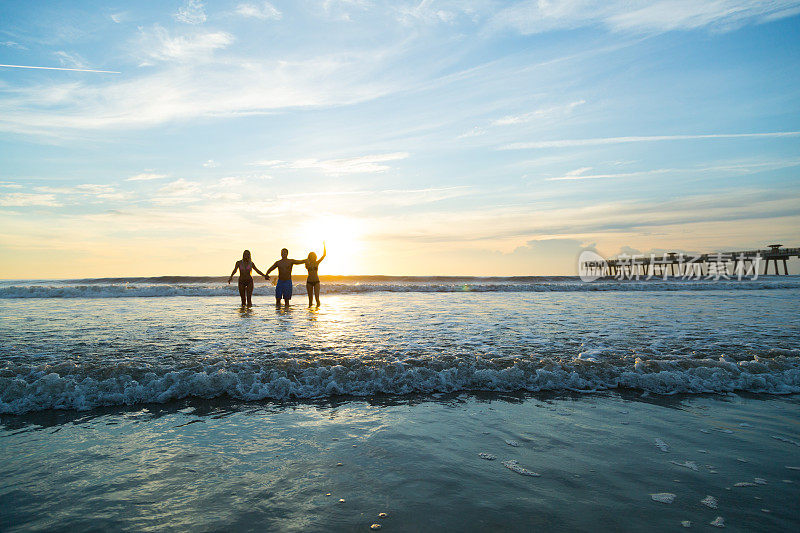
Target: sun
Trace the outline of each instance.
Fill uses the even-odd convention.
[[[360,238],[363,232],[360,225],[355,219],[338,215],[323,215],[313,218],[301,226],[297,241],[303,248],[306,254],[311,251],[317,252],[318,257],[322,255],[323,241],[327,248],[327,255],[320,268],[320,275],[331,274],[348,274],[356,272],[363,245]]]

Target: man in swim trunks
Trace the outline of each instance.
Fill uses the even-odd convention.
[[[281,259],[275,262],[267,271],[265,275],[267,279],[271,271],[278,268],[278,280],[276,284],[275,299],[276,297],[276,306],[280,306],[281,299],[285,300],[285,306],[289,307],[289,301],[292,295],[292,283],[291,274],[293,266],[299,264],[303,264],[305,260],[288,259],[288,250],[285,248],[281,250]]]

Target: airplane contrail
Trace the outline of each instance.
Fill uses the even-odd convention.
[[[88,72],[121,74],[121,72],[115,71],[98,70],[88,69],[65,68],[57,67],[29,66],[19,65],[12,65],[0,64],[0,67],[12,68],[35,69],[55,70],[66,71]]]

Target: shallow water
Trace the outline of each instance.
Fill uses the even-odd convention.
[[[766,285],[669,285],[619,284],[618,289],[576,290],[574,281],[554,280],[570,290],[526,289],[518,281],[486,282],[476,291],[428,290],[439,280],[400,282],[405,289],[325,292],[321,309],[307,309],[301,294],[290,309],[275,309],[269,295],[256,296],[256,308],[239,309],[235,295],[219,296],[195,283],[191,295],[176,295],[166,282],[140,284],[168,288],[159,296],[97,296],[108,288],[81,298],[75,282],[62,298],[48,288],[41,296],[0,294],[0,530],[244,530],[364,531],[377,522],[387,531],[566,530],[673,531],[685,521],[702,530],[720,515],[733,531],[797,530],[800,475],[800,314],[795,310],[800,291],[793,280],[765,280]],[[701,502],[709,495],[717,501],[716,510]]]
[[[226,400],[180,402],[132,409],[110,408],[92,412],[50,411],[0,418],[0,522],[5,530],[106,530],[367,531],[371,523],[380,523],[386,531],[562,530],[567,531],[674,531],[686,519],[702,530],[719,515],[731,531],[792,531],[799,525],[800,469],[800,449],[795,445],[772,437],[798,439],[798,397],[695,396],[647,398],[619,393],[510,395],[461,393],[434,397],[381,398],[315,403],[238,403]],[[542,477],[519,475],[500,464],[510,459]],[[676,495],[671,505],[651,500],[656,492]],[[709,494],[719,501],[715,510],[700,502]],[[741,487],[734,484],[757,478],[767,483]],[[660,450],[654,439],[669,443],[669,452]],[[697,471],[673,463],[696,462]],[[496,454],[497,460],[486,461],[478,453]]]
[[[0,412],[19,413],[51,408],[86,409],[102,405],[132,405],[193,397],[211,398],[222,395],[245,400],[330,397],[343,394],[352,395],[430,393],[466,390],[511,391],[633,389],[661,394],[743,391],[782,394],[800,392],[800,315],[796,307],[800,289],[762,290],[467,293],[381,293],[325,295],[321,309],[309,309],[302,305],[277,310],[267,297],[255,300],[259,307],[240,309],[230,297],[73,298],[0,299]]]

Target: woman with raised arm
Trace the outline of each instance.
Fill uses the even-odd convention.
[[[238,268],[240,273],[238,283],[238,288],[242,306],[251,307],[252,303],[251,299],[254,286],[254,282],[251,273],[252,269],[263,276],[268,280],[269,278],[257,268],[251,259],[251,254],[249,250],[244,250],[243,255],[241,260],[237,261],[227,283],[230,284]]]
[[[310,252],[305,262],[305,266],[308,272],[306,286],[310,308],[312,305],[312,297],[316,297],[316,303],[317,307],[321,306],[319,297],[320,291],[320,281],[318,275],[318,270],[319,264],[323,261],[326,256],[326,249],[324,241],[323,243],[323,254],[318,260],[315,252]]]

